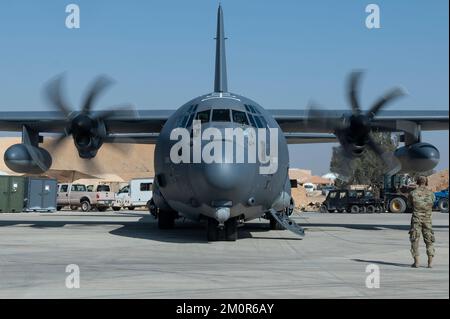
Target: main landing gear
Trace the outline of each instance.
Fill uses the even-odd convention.
[[[238,238],[238,218],[231,218],[226,221],[224,225],[220,226],[218,221],[213,218],[208,218],[207,223],[207,240],[211,242],[216,241],[224,240],[229,241],[236,241]]]
[[[158,228],[161,229],[167,230],[168,229],[173,229],[175,224],[175,219],[177,218],[177,214],[175,212],[171,211],[162,211],[160,210],[158,214]]]

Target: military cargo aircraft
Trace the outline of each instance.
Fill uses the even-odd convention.
[[[49,134],[58,134],[49,150],[56,148],[62,140],[72,137],[80,157],[87,160],[94,158],[104,143],[127,143],[131,139],[136,143],[155,144],[155,181],[153,187],[153,199],[149,206],[150,211],[156,216],[161,229],[173,228],[175,220],[182,216],[198,221],[206,220],[208,241],[226,240],[233,241],[238,238],[238,224],[253,219],[263,217],[269,220],[272,229],[286,228],[303,237],[303,229],[290,220],[289,216],[293,209],[288,173],[289,165],[288,144],[326,143],[337,142],[341,143],[341,153],[349,162],[371,148],[385,163],[387,173],[403,170],[418,172],[430,170],[438,164],[440,155],[437,147],[422,141],[421,131],[449,130],[449,111],[422,110],[408,111],[381,110],[389,103],[403,94],[402,90],[397,88],[386,93],[366,113],[361,109],[358,97],[358,87],[361,73],[351,73],[348,93],[351,110],[321,110],[315,107],[299,110],[267,110],[251,99],[228,91],[223,10],[218,6],[214,92],[190,100],[176,110],[147,110],[135,111],[125,108],[102,111],[92,111],[93,103],[110,82],[104,77],[98,78],[89,89],[81,109],[77,112],[69,107],[61,92],[61,77],[55,79],[47,86],[46,93],[56,111],[28,112],[0,112],[0,131],[22,132],[22,143],[11,146],[4,154],[4,161],[9,168],[17,173],[39,174],[48,170],[52,163],[51,152],[39,146]],[[392,154],[383,152],[382,147],[374,142],[371,136],[372,131],[398,132],[404,145]],[[352,172],[350,165],[338,172],[343,179]]]

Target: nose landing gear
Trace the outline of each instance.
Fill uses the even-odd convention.
[[[231,218],[224,222],[223,226],[220,226],[218,221],[213,218],[208,218],[207,223],[207,240],[210,242],[223,240],[228,241],[236,241],[238,238],[238,218]]]

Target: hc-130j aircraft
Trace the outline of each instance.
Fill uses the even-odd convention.
[[[62,140],[71,136],[81,158],[92,159],[104,143],[125,143],[131,139],[136,143],[156,144],[155,153],[155,178],[153,199],[149,209],[157,217],[159,228],[164,229],[174,228],[174,221],[181,216],[196,220],[207,220],[207,237],[209,241],[224,240],[237,240],[237,223],[261,217],[270,220],[271,229],[286,228],[302,236],[304,231],[288,218],[293,208],[288,173],[289,163],[288,144],[324,143],[337,142],[341,143],[341,154],[349,160],[359,156],[367,149],[371,149],[384,161],[387,171],[393,172],[404,171],[417,172],[430,170],[438,164],[440,155],[436,147],[421,140],[421,131],[449,130],[449,111],[383,111],[383,107],[404,93],[399,89],[391,90],[383,96],[367,111],[363,112],[359,105],[358,88],[360,73],[353,73],[350,77],[348,92],[351,110],[320,110],[316,108],[301,110],[266,110],[253,100],[228,91],[223,13],[219,5],[217,26],[214,92],[193,99],[175,111],[165,110],[130,111],[126,109],[92,111],[93,103],[109,84],[105,77],[97,79],[87,93],[80,112],[72,110],[61,94],[61,78],[51,81],[46,91],[50,101],[57,111],[49,112],[0,112],[0,131],[22,132],[22,143],[11,146],[4,154],[5,165],[17,173],[39,174],[48,170],[53,162],[49,151],[39,146],[50,133],[58,133],[59,137],[53,140],[52,147],[57,147]],[[393,154],[385,153],[371,138],[371,131],[398,132],[404,145]],[[230,150],[239,149],[248,155],[247,161],[236,161],[238,151],[227,160],[228,152],[222,152],[222,148]],[[199,160],[196,150],[204,154],[212,137],[215,144],[206,153],[213,156],[213,161]],[[351,172],[350,166],[339,172],[344,177]],[[252,137],[252,133],[262,131],[262,139]],[[262,172],[266,164],[276,168]],[[189,140],[180,142],[178,138],[186,135]],[[277,150],[275,154],[265,152],[271,148]],[[230,129],[237,134],[229,136]],[[237,129],[242,129],[242,137]],[[257,154],[250,154],[257,149]]]

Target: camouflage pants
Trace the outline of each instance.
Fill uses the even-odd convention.
[[[426,247],[427,255],[430,256],[435,256],[435,251],[433,243],[435,242],[435,236],[433,231],[431,222],[411,222],[411,228],[409,234],[410,234],[411,248],[411,253],[413,257],[419,256],[419,246],[420,234],[422,233]]]

